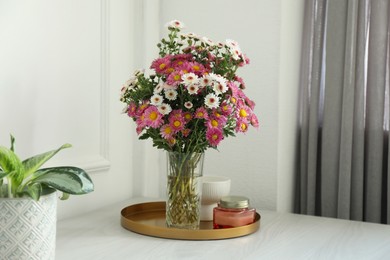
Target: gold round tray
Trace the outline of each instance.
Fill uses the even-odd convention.
[[[165,222],[165,202],[149,202],[147,203],[142,203],[129,206],[122,209],[121,214],[121,225],[128,230],[141,234],[151,236],[165,238],[189,240],[214,240],[232,238],[244,236],[256,232],[260,226],[260,215],[256,212],[255,222],[248,225],[239,227],[222,229],[213,229],[213,225],[212,221],[201,221],[199,230],[191,230],[171,228],[166,227]]]

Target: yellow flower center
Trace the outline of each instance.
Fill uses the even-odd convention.
[[[198,112],[197,115],[199,117],[203,117],[204,115],[204,113],[202,112]]]
[[[218,138],[218,136],[219,135],[216,134],[212,135],[212,139],[215,140],[219,139]]]
[[[201,68],[197,65],[194,65],[192,68],[196,71],[197,71]]]
[[[175,81],[181,80],[179,79],[181,78],[179,74],[177,74],[173,77]]]
[[[160,69],[164,69],[166,66],[166,64],[165,63],[161,63],[159,66]]]
[[[177,62],[178,65],[182,65],[183,63],[183,61],[181,61]]]
[[[233,97],[231,97],[231,102],[235,104],[236,103],[236,99]]]
[[[181,126],[181,122],[177,120],[176,121],[175,120],[173,124],[176,128],[177,127]]]
[[[172,129],[170,127],[166,127],[164,131],[166,134],[171,134],[172,133]]]
[[[167,73],[171,73],[175,70],[173,68],[169,68],[165,71],[167,71]]]
[[[153,112],[150,113],[149,118],[149,119],[153,120],[153,121],[157,119],[157,113],[153,111]]]
[[[247,125],[243,123],[242,122],[241,126],[240,126],[243,131],[245,131],[247,129]]]
[[[245,109],[240,109],[240,113],[239,113],[241,117],[247,117],[247,113]]]
[[[217,127],[218,125],[218,121],[217,120],[213,120],[212,119],[211,124],[213,127]]]
[[[190,114],[186,114],[185,117],[185,119],[190,120],[191,119],[191,115]]]
[[[176,143],[176,139],[172,138],[170,140],[169,138],[169,143],[173,145]]]

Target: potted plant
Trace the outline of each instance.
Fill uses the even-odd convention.
[[[55,249],[57,196],[55,191],[62,191],[61,200],[68,199],[69,194],[79,195],[88,193],[93,191],[94,187],[92,180],[84,170],[76,167],[68,166],[64,166],[45,168],[40,167],[56,154],[63,149],[71,147],[71,144],[65,144],[57,149],[33,156],[22,161],[14,151],[14,145],[15,139],[11,134],[11,146],[9,149],[0,145],[0,255],[6,259],[54,259]]]
[[[206,37],[199,36],[192,33],[182,33],[183,23],[177,20],[173,20],[167,24],[169,32],[167,38],[163,38],[157,45],[159,49],[159,57],[153,61],[150,67],[152,74],[147,74],[140,70],[135,71],[131,77],[122,87],[120,101],[126,104],[124,111],[136,123],[136,131],[139,135],[139,139],[152,139],[154,146],[167,151],[167,188],[166,223],[168,227],[191,229],[199,228],[200,183],[203,169],[204,153],[208,148],[217,148],[221,141],[238,133],[246,133],[250,126],[259,127],[259,121],[254,112],[255,102],[244,93],[245,87],[244,80],[236,74],[237,70],[249,63],[248,57],[244,54],[236,41],[228,39],[224,42],[215,42]]]

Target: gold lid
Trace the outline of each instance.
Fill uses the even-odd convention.
[[[222,197],[220,201],[220,206],[224,208],[248,208],[249,206],[249,200],[247,197],[243,196],[224,196],[226,197]]]

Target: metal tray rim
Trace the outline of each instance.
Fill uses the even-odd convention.
[[[142,216],[144,215],[152,220],[154,218],[153,214],[162,215],[160,214],[165,214],[165,202],[161,201],[157,201],[155,202],[150,202],[135,204],[126,207],[121,210],[121,224],[124,228],[136,233],[154,237],[185,240],[213,240],[233,238],[245,236],[256,232],[260,227],[260,221],[261,217],[259,213],[256,213],[256,218],[254,223],[245,226],[232,228],[222,229],[202,228],[198,230],[188,230],[184,229],[168,228],[162,225],[159,225],[155,223],[144,223],[136,219],[134,216]],[[156,220],[162,218],[161,217],[155,217]]]

